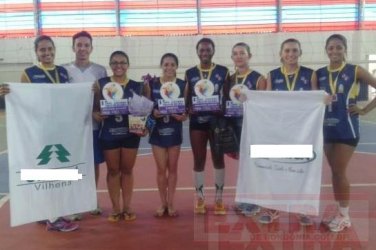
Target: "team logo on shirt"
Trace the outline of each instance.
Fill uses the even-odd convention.
[[[47,77],[43,74],[39,75],[33,75],[32,78],[37,79],[43,79]]]
[[[348,81],[349,80],[349,76],[347,74],[343,73],[341,77],[343,80]]]
[[[198,76],[194,76],[196,77],[193,77],[189,80],[192,82],[196,82],[200,80],[200,77]]]
[[[68,79],[68,75],[64,73],[61,72],[60,75],[60,77],[64,79]]]
[[[306,79],[303,75],[300,79],[300,80],[304,85],[308,84],[308,79]]]
[[[275,79],[274,82],[276,84],[280,84],[284,83],[284,79]]]

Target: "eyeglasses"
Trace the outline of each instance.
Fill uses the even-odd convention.
[[[129,64],[127,63],[129,62],[123,62],[125,61],[121,62],[110,62],[110,65],[113,66],[119,66],[117,65],[122,66]]]

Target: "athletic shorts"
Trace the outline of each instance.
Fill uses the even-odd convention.
[[[101,143],[103,150],[109,150],[121,148],[138,148],[140,143],[140,137],[136,135],[131,135],[131,136],[126,138],[115,140],[101,140]]]
[[[94,161],[95,165],[97,165],[102,163],[105,161],[104,158],[103,150],[99,139],[99,130],[93,130],[93,147]]]
[[[211,128],[211,123],[213,119],[213,116],[208,115],[202,116],[192,115],[190,116],[189,129],[192,130],[209,131]]]
[[[210,123],[190,123],[189,125],[189,129],[191,130],[195,130],[206,131],[210,130]]]
[[[359,137],[355,138],[347,139],[340,139],[328,138],[324,138],[324,143],[327,144],[331,144],[338,143],[345,144],[351,146],[356,147],[359,141]]]

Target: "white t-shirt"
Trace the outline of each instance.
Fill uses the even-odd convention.
[[[69,81],[70,83],[91,82],[95,83],[94,82],[99,79],[107,76],[107,72],[104,66],[95,63],[91,63],[88,67],[83,68],[79,68],[75,63],[71,63],[69,64],[63,65],[66,69],[68,71],[69,77]]]
[[[72,63],[64,65],[63,66],[68,72],[69,78],[69,82],[72,83],[77,83],[90,82],[94,83],[97,79],[103,78],[107,76],[107,72],[104,66],[94,63],[90,63],[88,67],[83,68],[79,68],[73,61]],[[97,130],[99,128],[99,124],[93,120],[93,130]]]

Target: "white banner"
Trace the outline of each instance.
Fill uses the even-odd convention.
[[[6,115],[9,164],[11,227],[31,222],[83,212],[95,209],[97,205],[94,171],[92,135],[92,105],[93,101],[92,84],[30,84],[10,83],[10,93],[6,95]],[[75,181],[44,181],[40,180],[28,181],[21,181],[20,169],[77,169],[82,175],[82,179]]]
[[[323,121],[325,108],[324,99],[326,95],[324,91],[247,91],[247,100],[244,104],[244,114],[240,153],[239,168],[235,201],[256,204],[268,208],[282,211],[312,215],[318,215],[319,209],[323,148]],[[312,145],[313,151],[313,158],[251,158],[250,153],[251,145]]]

